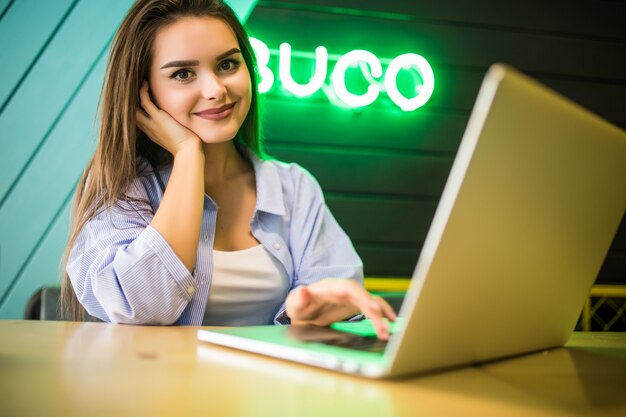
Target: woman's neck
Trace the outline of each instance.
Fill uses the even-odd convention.
[[[232,140],[227,142],[216,144],[203,144],[205,156],[205,160],[204,177],[206,190],[213,188],[222,186],[232,179],[245,172],[249,172],[251,169],[249,162],[238,152]]]

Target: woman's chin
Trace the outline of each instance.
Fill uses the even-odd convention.
[[[213,144],[218,144],[228,142],[232,140],[236,135],[236,131],[235,133],[229,132],[219,132],[219,134],[216,132],[195,132],[204,144],[212,145]]]

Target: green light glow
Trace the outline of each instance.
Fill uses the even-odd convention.
[[[391,100],[404,111],[412,111],[424,105],[432,95],[434,88],[434,75],[432,69],[428,63],[422,56],[412,53],[408,53],[399,56],[392,60],[386,71],[384,83],[386,91]],[[405,98],[399,91],[397,87],[396,79],[399,72],[402,68],[408,69],[414,66],[418,71],[424,84],[416,86],[416,96],[412,98]]]
[[[373,53],[363,50],[352,50],[338,60],[331,76],[331,81],[337,96],[345,103],[354,107],[363,107],[372,103],[377,99],[381,89],[375,85],[369,85],[367,93],[360,95],[353,94],[348,91],[345,84],[345,73],[348,67],[359,62],[366,62],[369,66],[372,77],[379,78],[383,75],[382,65],[379,59]]]
[[[343,55],[329,54],[325,47],[319,45],[314,52],[294,51],[289,43],[282,43],[279,50],[269,49],[267,45],[258,39],[249,38],[257,58],[258,71],[261,77],[259,85],[259,93],[266,93],[273,87],[275,78],[270,65],[271,56],[278,56],[278,68],[280,84],[283,90],[298,97],[312,96],[320,90],[335,105],[351,107],[363,107],[371,104],[377,100],[381,93],[386,93],[391,101],[403,111],[414,111],[427,103],[434,91],[435,80],[432,68],[425,58],[417,54],[411,53],[404,54],[392,59],[380,59],[367,50],[353,50]],[[300,84],[295,81],[292,74],[304,71],[309,74],[311,65],[301,63],[313,60],[315,69],[307,84]],[[330,82],[326,83],[329,61],[337,61],[330,76]],[[294,59],[299,60],[298,70],[294,68]],[[388,67],[383,72],[383,63]],[[366,91],[362,94],[354,93]]]
[[[327,72],[328,53],[325,47],[321,46],[317,47],[315,51],[315,72],[310,82],[304,85],[296,83],[291,74],[291,45],[283,42],[280,46],[279,73],[279,77],[282,84],[285,89],[295,95],[301,97],[312,95],[322,87],[326,78]]]
[[[250,39],[250,43],[255,53],[260,76],[262,77],[258,87],[259,94],[263,94],[270,90],[274,82],[274,75],[268,66],[270,58],[270,51],[266,44],[259,40],[251,37]]]

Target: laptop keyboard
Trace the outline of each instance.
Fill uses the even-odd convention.
[[[367,336],[365,337],[352,334],[342,334],[334,338],[319,340],[318,342],[329,345],[339,347],[359,350],[378,353],[384,351],[387,345],[387,341],[381,340],[375,337]]]
[[[372,352],[378,353],[384,351],[388,342],[378,339],[373,326],[369,320],[363,320],[356,322],[342,322],[332,323],[331,328],[312,326],[291,326],[289,334],[298,340],[305,342],[321,343],[326,345],[356,350]],[[400,329],[397,322],[395,323],[390,323],[390,331],[392,334]]]

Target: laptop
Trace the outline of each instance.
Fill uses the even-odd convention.
[[[370,322],[338,323],[328,328],[309,326],[257,326],[198,330],[198,339],[210,343],[372,378],[385,378],[480,363],[560,346],[567,342],[626,210],[626,133],[510,67],[495,63],[486,74],[413,275],[390,340],[386,343],[376,339]]]

